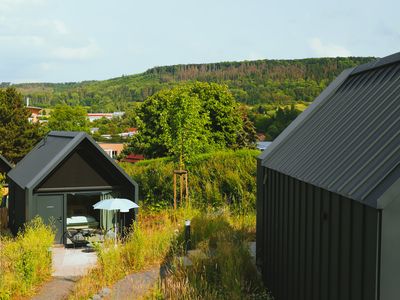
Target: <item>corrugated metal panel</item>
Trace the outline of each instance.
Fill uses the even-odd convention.
[[[378,285],[377,281],[378,273],[378,234],[380,211],[347,198],[303,182],[270,169],[262,168],[267,175],[266,184],[258,183],[263,186],[265,198],[260,200],[258,208],[263,210],[264,221],[259,228],[257,246],[264,249],[258,249],[257,254],[262,256],[261,268],[264,281],[276,300],[320,300],[353,299],[351,300],[377,299]]]
[[[85,133],[73,132],[69,135],[60,135],[51,133],[36,145],[34,149],[27,154],[8,174],[9,177],[21,187],[24,188],[41,172],[48,173],[54,165],[54,158],[63,153],[63,151],[67,150],[72,141],[78,136],[81,136]]]
[[[398,178],[400,167],[400,61],[395,62],[399,55],[393,57],[384,58],[376,63],[373,68],[356,69],[334,92],[328,95],[295,127],[291,129],[292,134],[285,133],[286,137],[272,144],[267,155],[263,157],[263,166],[270,168],[325,189],[374,207],[379,207],[378,199]]]

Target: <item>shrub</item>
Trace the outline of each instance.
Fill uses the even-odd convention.
[[[0,299],[8,299],[12,297],[24,296],[32,294],[36,286],[48,279],[51,275],[51,253],[49,250],[53,243],[54,239],[54,233],[50,226],[43,224],[41,219],[37,217],[26,225],[23,231],[19,233],[15,239],[6,239],[0,240]]]

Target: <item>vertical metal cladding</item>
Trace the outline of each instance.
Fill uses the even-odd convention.
[[[326,190],[314,186],[270,169],[259,166],[258,175],[258,192],[257,217],[263,217],[257,220],[257,248],[258,262],[261,268],[263,279],[266,285],[277,300],[307,300],[311,299],[320,300],[329,300],[342,299],[361,300],[378,299],[378,273],[377,269],[378,261],[379,225],[380,211]]]

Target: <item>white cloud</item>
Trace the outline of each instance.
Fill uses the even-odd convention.
[[[80,61],[94,58],[101,52],[95,40],[77,34],[68,28],[68,27],[61,19],[31,19],[16,17],[12,17],[12,13],[6,16],[0,15],[0,55],[5,59],[17,57],[21,60],[29,61],[31,65],[39,68],[39,70],[49,70],[49,66],[45,62],[70,61]],[[31,0],[34,1],[44,1],[42,0]],[[27,1],[25,0],[16,0],[19,1]]]
[[[48,31],[52,31],[57,34],[65,35],[70,33],[70,31],[67,26],[63,21],[57,19],[54,19],[50,20],[43,20],[33,25],[37,25],[37,27],[44,28],[48,30]]]
[[[314,55],[321,57],[336,57],[340,56],[342,57],[351,56],[351,52],[343,46],[337,45],[330,43],[324,43],[318,38],[314,38],[309,41],[309,45],[311,49],[314,53]]]
[[[27,6],[34,6],[46,4],[47,0],[0,0],[0,12],[4,12],[11,11],[17,9],[18,9],[22,6],[26,7]]]
[[[39,64],[39,68],[44,71],[49,71],[54,69],[55,68],[54,64],[47,62],[43,62]]]
[[[31,47],[34,46],[36,47],[44,45],[45,41],[46,40],[42,37],[33,35],[0,35],[0,45],[13,45],[13,47],[17,47],[20,46],[24,47],[27,46]]]
[[[69,32],[68,28],[67,27],[64,22],[63,22],[59,20],[54,20],[51,22],[55,29],[59,34],[68,34]]]
[[[52,52],[53,56],[56,58],[64,60],[81,60],[90,59],[95,57],[99,54],[100,50],[99,48],[93,40],[91,40],[88,45],[83,46],[79,47],[67,47],[63,46],[54,48]]]
[[[249,60],[260,60],[265,59],[265,56],[259,53],[255,52],[251,52],[247,57],[246,59]]]

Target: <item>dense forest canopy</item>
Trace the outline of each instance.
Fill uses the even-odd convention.
[[[168,88],[187,82],[195,81],[212,82],[227,84],[237,101],[250,105],[261,104],[289,104],[300,101],[310,102],[344,69],[369,62],[375,58],[371,57],[349,57],[347,58],[318,58],[291,60],[266,60],[204,64],[178,65],[152,68],[141,74],[125,76],[102,81],[88,81],[76,83],[36,83],[18,84],[14,86],[25,96],[29,96],[33,105],[48,107],[60,104],[79,105],[88,107],[88,111],[107,112],[123,110],[133,102],[140,102],[159,91]]]

